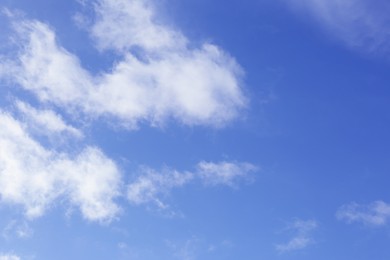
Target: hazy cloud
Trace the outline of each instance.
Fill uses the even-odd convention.
[[[329,34],[339,39],[352,48],[361,51],[371,53],[377,52],[381,53],[390,51],[390,29],[388,25],[390,21],[390,17],[388,14],[390,10],[390,4],[386,1],[354,0],[295,0],[287,2],[302,13],[308,15],[313,19],[319,23]]]
[[[203,161],[198,164],[197,169],[197,175],[203,180],[204,184],[212,186],[219,185],[225,185],[235,187],[239,182],[243,180],[249,181],[252,177],[250,173],[258,170],[257,167],[249,163],[223,162],[216,163],[212,162],[207,162]]]
[[[141,175],[133,182],[128,185],[127,197],[129,201],[135,204],[140,204],[152,202],[156,204],[159,208],[164,208],[167,206],[162,202],[160,197],[167,194],[171,189],[183,186],[189,182],[194,178],[193,174],[189,172],[182,173],[175,170],[166,169],[160,172],[154,170],[146,167],[143,167],[140,171]]]
[[[382,201],[376,201],[370,204],[362,205],[355,202],[341,206],[339,210],[337,211],[336,216],[339,220],[345,221],[348,223],[361,223],[365,225],[374,226],[378,226],[376,227],[387,225],[390,219],[390,205]]]
[[[18,256],[13,254],[0,254],[0,260],[19,260],[22,259]]]
[[[4,238],[8,240],[14,237],[21,238],[21,239],[28,238],[32,236],[34,232],[33,230],[26,221],[22,221],[12,220],[6,226],[3,230],[2,235]]]
[[[285,252],[304,249],[314,242],[314,240],[312,237],[312,232],[319,226],[315,220],[309,220],[305,221],[301,220],[297,220],[287,227],[287,231],[291,231],[294,235],[288,242],[281,244],[276,245],[276,250],[280,252]]]

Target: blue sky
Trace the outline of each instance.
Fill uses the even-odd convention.
[[[260,259],[264,260],[311,259],[388,259],[390,234],[389,163],[390,55],[389,3],[382,0],[253,0],[249,1],[163,0],[93,0],[53,1],[0,0],[0,57],[0,260],[41,259]]]

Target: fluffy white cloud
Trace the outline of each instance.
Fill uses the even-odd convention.
[[[119,0],[115,1],[109,0],[99,0],[95,1],[87,1],[92,3],[96,12],[96,22],[91,26],[90,31],[97,44],[100,49],[115,49],[121,51],[127,51],[136,46],[140,47],[149,51],[160,51],[164,49],[176,49],[179,47],[184,48],[187,40],[181,33],[163,25],[161,21],[157,21],[158,18],[155,14],[155,8],[152,0]]]
[[[85,28],[100,51],[115,51],[117,59],[109,70],[93,73],[82,66],[78,56],[65,49],[60,43],[53,28],[43,22],[25,19],[23,15],[6,11],[16,33],[13,38],[19,48],[17,53],[11,57],[3,57],[0,61],[0,80],[7,80],[8,85],[16,85],[37,96],[38,107],[50,107],[54,110],[38,109],[21,101],[15,103],[23,119],[18,119],[0,110],[0,194],[2,202],[21,205],[25,209],[26,215],[32,218],[42,215],[55,201],[66,201],[72,207],[79,207],[84,217],[89,220],[108,221],[118,215],[119,207],[113,200],[120,195],[121,177],[116,165],[97,148],[88,146],[80,152],[68,153],[46,147],[36,137],[35,133],[80,138],[84,134],[64,121],[66,112],[75,121],[85,117],[89,119],[103,119],[131,128],[136,128],[141,122],[157,126],[176,119],[181,124],[220,127],[237,118],[238,114],[247,104],[241,84],[243,71],[233,58],[217,46],[207,43],[196,46],[179,31],[159,20],[153,0],[80,0],[94,10],[94,17],[77,16],[79,20],[92,21]],[[248,173],[254,170],[250,164],[218,163],[201,162],[195,172],[180,172],[168,170],[161,173],[145,168],[137,180],[128,186],[127,195],[130,201],[135,204],[154,202],[160,207],[165,206],[158,197],[162,194],[167,194],[173,188],[182,186],[196,178],[208,185],[222,185],[234,186],[239,179],[246,178]]]
[[[113,200],[121,194],[121,175],[114,162],[107,158],[98,148],[88,147],[81,152],[73,155],[48,149],[30,136],[28,125],[22,123],[9,114],[0,110],[0,120],[1,124],[0,133],[0,194],[2,203],[21,205],[25,210],[26,215],[31,218],[39,217],[54,203],[64,199],[72,206],[79,207],[84,217],[89,220],[96,221],[109,221],[118,215],[119,207]],[[216,163],[203,161],[198,164],[193,172],[181,172],[170,169],[158,171],[145,167],[141,168],[139,176],[127,186],[127,197],[130,202],[137,205],[148,203],[153,203],[162,209],[167,208],[161,199],[173,189],[181,187],[197,179],[207,186],[223,185],[235,187],[243,180],[249,180],[252,172],[258,169],[249,163],[223,162]],[[30,112],[39,114],[38,110],[31,107]],[[26,104],[19,102],[19,107],[25,108]]]
[[[98,221],[109,221],[117,215],[119,209],[113,200],[119,193],[121,176],[114,162],[109,159],[97,148],[88,147],[78,155],[72,156],[62,153],[58,153],[47,149],[30,137],[23,124],[8,114],[0,111],[0,196],[3,203],[20,205],[24,207],[26,215],[31,218],[41,216],[50,205],[59,198],[65,198],[73,206],[79,207],[84,217],[89,220]]]
[[[349,47],[361,50],[365,52],[390,52],[390,29],[388,25],[390,18],[388,14],[390,10],[390,4],[385,1],[355,0],[294,0],[288,2],[294,6],[305,12],[320,23],[328,32],[346,43]]]
[[[310,244],[314,243],[314,241],[311,235],[311,234],[318,226],[317,222],[313,220],[304,221],[300,220],[296,220],[295,222],[290,225],[289,225],[287,229],[293,232],[294,232],[294,236],[287,242],[283,244],[280,244],[276,245],[276,250],[280,252],[286,252],[290,251],[303,249],[310,245]]]
[[[337,211],[336,216],[339,220],[346,221],[348,223],[352,223],[356,222],[371,226],[382,226],[387,225],[390,219],[390,205],[382,201],[376,201],[372,203],[367,205],[361,205],[354,202],[343,206]]]
[[[89,29],[98,46],[104,49],[113,49],[119,52],[121,57],[113,66],[111,70],[94,75],[82,67],[78,57],[64,49],[57,41],[55,33],[49,26],[38,21],[22,20],[14,18],[14,26],[18,32],[22,47],[18,58],[19,62],[4,61],[0,69],[10,71],[13,73],[0,73],[0,75],[11,75],[11,79],[23,88],[32,92],[42,101],[56,105],[68,111],[81,111],[91,117],[110,117],[129,127],[136,127],[139,122],[148,122],[153,125],[159,125],[173,118],[185,125],[205,125],[219,127],[237,117],[239,111],[246,106],[247,102],[240,85],[242,70],[233,58],[213,44],[204,44],[198,48],[189,47],[188,41],[181,33],[155,21],[156,17],[153,7],[153,1],[141,0],[120,1],[102,0],[93,2],[97,14],[96,21]]]
[[[244,163],[222,162],[218,163],[208,162],[200,162],[197,166],[196,171],[192,172],[181,172],[170,169],[165,169],[161,171],[157,171],[146,167],[141,168],[139,177],[128,185],[127,197],[131,203],[136,204],[154,203],[161,209],[167,208],[167,205],[162,202],[161,198],[168,194],[172,189],[181,187],[189,183],[198,179],[202,181],[204,185],[224,185],[232,187],[236,187],[238,183],[243,179],[248,179],[251,172],[258,170],[255,166],[248,163]]]
[[[81,102],[86,95],[92,80],[88,72],[82,69],[77,57],[68,52],[56,43],[56,38],[55,34],[49,26],[38,21],[20,20],[17,18],[13,18],[13,25],[19,36],[19,43],[23,46],[17,58],[18,62],[12,60],[11,62],[3,61],[6,65],[9,79],[13,80],[24,88],[35,93],[42,101],[71,105],[74,102]]]

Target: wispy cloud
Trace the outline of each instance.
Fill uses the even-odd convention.
[[[167,194],[171,189],[180,187],[186,184],[191,181],[194,177],[192,173],[188,172],[181,173],[175,170],[166,169],[159,172],[155,170],[151,169],[147,167],[142,167],[141,171],[140,169],[141,174],[136,180],[128,185],[127,197],[129,200],[131,202],[138,205],[140,204],[154,202],[159,208],[166,208],[167,206],[161,200],[161,196]]]
[[[225,161],[217,163],[212,162],[208,162],[202,161],[197,166],[197,171],[196,175],[201,178],[205,185],[213,186],[220,185],[224,185],[234,187],[241,181],[250,181],[253,176],[248,173],[250,173],[258,170],[258,168],[252,164],[248,163],[227,162]]]
[[[195,238],[195,237],[184,241],[178,242],[171,241],[167,240],[166,243],[169,248],[173,251],[173,255],[174,259],[187,260],[192,260],[197,259],[198,251],[200,250],[199,246],[199,239]]]
[[[390,4],[386,1],[354,0],[293,0],[288,2],[296,8],[309,16],[316,21],[333,36],[338,38],[350,47],[364,52],[373,53],[385,53],[389,54],[390,50],[390,29],[388,25],[390,21],[389,13],[390,9]]]
[[[80,111],[92,118],[104,117],[119,120],[123,125],[134,128],[141,122],[148,122],[153,125],[159,125],[171,119],[187,125],[204,125],[217,127],[222,126],[237,117],[239,111],[245,108],[247,101],[243,93],[241,84],[242,70],[233,58],[216,45],[206,43],[196,48],[190,46],[189,41],[182,33],[155,21],[158,17],[155,12],[153,1],[141,0],[122,1],[102,0],[98,1],[90,1],[96,12],[96,19],[88,28],[98,47],[107,50],[116,50],[120,57],[109,71],[99,73],[95,75],[82,67],[78,57],[68,51],[58,43],[55,33],[48,25],[38,21],[12,17],[21,47],[17,60],[13,57],[8,61],[2,61],[2,69],[13,73],[1,73],[25,89],[33,93],[44,103],[50,103],[72,112]]]
[[[287,227],[287,230],[294,233],[294,235],[288,242],[281,244],[276,245],[276,250],[281,253],[290,251],[299,250],[303,249],[314,243],[314,239],[312,237],[312,232],[318,227],[318,223],[314,220],[309,220],[305,221],[301,220],[297,220]]]
[[[46,109],[44,110],[40,110],[33,107],[27,103],[20,101],[16,101],[16,105],[18,109],[22,114],[24,119],[29,125],[29,129],[30,129],[43,135],[54,135],[59,136],[70,135],[73,137],[80,138],[83,136],[82,132],[74,127],[67,124],[60,115],[51,110]]]
[[[181,187],[193,181],[200,180],[205,185],[211,186],[220,185],[224,185],[232,187],[236,187],[240,181],[250,179],[251,177],[251,173],[257,170],[257,167],[248,163],[224,162],[217,163],[209,162],[200,162],[197,166],[195,171],[191,172],[190,171],[182,172],[167,168],[159,171],[145,167],[141,168],[139,177],[133,182],[128,185],[128,191],[127,196],[130,202],[137,204],[153,203],[162,209],[169,207],[164,203],[162,202],[161,198],[168,194],[172,189]]]
[[[382,201],[376,201],[370,204],[362,205],[354,202],[343,206],[337,211],[336,216],[339,220],[345,221],[348,223],[361,223],[365,225],[376,227],[384,226],[388,224],[390,220],[390,205]]]
[[[18,256],[13,254],[0,254],[0,260],[19,260],[22,259]]]
[[[12,237],[22,238],[20,239],[28,238],[32,236],[34,232],[33,230],[26,221],[23,221],[11,220],[3,230],[2,235],[4,238],[8,240],[14,238]]]

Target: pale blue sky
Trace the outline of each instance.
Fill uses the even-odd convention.
[[[53,1],[0,0],[0,164],[0,260],[41,259],[178,259],[345,260],[388,259],[390,255],[390,202],[388,188],[390,168],[390,89],[390,52],[389,5],[386,1],[352,0],[244,0],[211,1],[201,0],[95,0]]]

